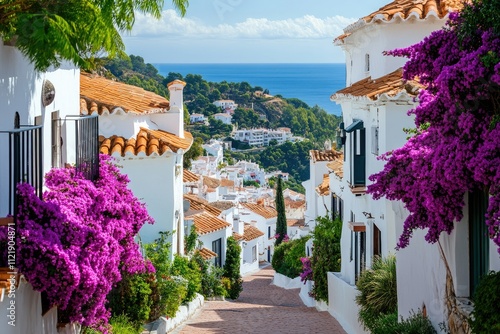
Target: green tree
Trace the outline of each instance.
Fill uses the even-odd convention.
[[[183,169],[187,169],[191,168],[191,161],[196,159],[203,154],[203,146],[202,148],[203,141],[200,137],[195,137],[192,145],[190,149],[184,154],[183,159]]]
[[[101,1],[85,0],[53,0],[49,1],[31,0],[3,0],[0,4],[0,37],[4,40],[9,40],[33,63],[36,70],[42,71],[53,65],[57,67],[63,59],[71,61],[81,68],[90,68],[95,64],[94,60],[100,53],[106,53],[109,57],[124,56],[124,44],[119,32],[132,31],[137,11],[160,19],[164,0],[148,0],[128,1],[106,0]],[[173,5],[184,16],[189,0],[174,0]]]
[[[281,176],[278,178],[276,192],[275,202],[277,213],[276,233],[277,235],[275,242],[275,245],[278,246],[283,240],[287,234],[287,224],[285,208],[283,193],[282,184],[282,180]]]
[[[233,237],[229,237],[227,240],[227,244],[226,259],[224,266],[224,276],[230,280],[230,287],[227,292],[229,297],[232,299],[237,299],[239,295],[243,288],[242,283],[242,279],[240,273],[240,260],[241,248]]]

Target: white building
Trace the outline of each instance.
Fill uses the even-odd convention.
[[[257,128],[259,129],[241,129],[237,130],[232,133],[232,138],[249,144],[251,146],[268,146],[272,140],[275,140],[278,145],[285,143],[287,141],[292,141],[293,136],[289,128],[282,127],[275,130],[269,129]]]
[[[225,111],[230,112],[234,112],[234,110],[239,106],[232,100],[216,100],[218,101],[214,101],[213,104],[218,107]]]
[[[97,117],[79,116],[79,93],[80,69],[64,61],[58,69],[50,68],[44,72],[37,72],[29,61],[14,47],[0,42],[0,100],[2,104],[2,111],[0,115],[0,159],[3,163],[0,167],[0,226],[7,226],[13,223],[17,210],[15,206],[15,188],[17,183],[23,181],[30,183],[36,190],[37,194],[41,196],[45,174],[53,167],[63,167],[66,163],[73,164],[78,168],[91,165],[90,172],[85,174],[88,179],[94,179],[98,170],[98,126]],[[5,322],[1,327],[1,332],[7,334],[42,333],[57,333],[57,307],[42,311],[41,294],[33,290],[31,285],[22,277],[11,275],[9,268],[4,267],[0,269],[0,315]],[[10,305],[15,301],[15,326],[8,326]],[[16,276],[15,300],[7,296],[12,283],[6,280]],[[86,127],[88,131],[76,133],[76,127]],[[64,330],[68,333],[78,331],[71,331],[68,325]]]
[[[184,131],[183,104],[183,89],[185,83],[178,80],[171,82],[168,86],[170,93],[170,101],[160,96],[137,87],[124,84],[88,74],[81,74],[81,114],[99,114],[100,152],[114,157],[121,169],[130,179],[130,187],[136,196],[144,201],[149,213],[155,220],[155,224],[145,224],[139,232],[142,243],[150,243],[159,237],[159,232],[169,231],[173,233],[171,240],[173,253],[184,254],[183,203],[183,169],[182,165],[183,155],[190,147],[193,141],[191,134]]]
[[[433,6],[434,1],[404,1],[396,0],[344,29],[344,34],[335,40],[336,45],[342,46],[346,56],[346,88],[332,95],[332,99],[342,105],[343,119],[342,127],[345,161],[342,167],[338,162],[330,164],[330,190],[332,197],[332,212],[343,221],[341,246],[342,250],[341,273],[329,273],[329,310],[349,333],[364,333],[358,322],[358,308],[354,300],[357,293],[355,282],[361,271],[371,266],[373,256],[378,255],[383,257],[395,252],[396,238],[401,234],[403,222],[407,214],[400,204],[383,199],[376,201],[365,193],[369,175],[379,172],[383,167],[383,161],[376,160],[379,155],[402,146],[408,137],[401,129],[414,127],[413,119],[406,112],[416,106],[415,99],[421,86],[415,82],[403,82],[401,67],[406,59],[383,56],[382,52],[411,45],[418,42],[431,33],[444,25],[451,2],[443,1]],[[422,231],[415,231],[411,246],[407,249],[397,252],[398,308],[399,316],[408,317],[411,311],[426,307],[427,315],[436,328],[447,319],[443,301],[445,282],[444,268],[436,246],[425,243]],[[466,233],[458,237],[457,231],[451,236],[448,250],[454,250],[452,267],[456,274],[455,279],[457,292],[467,294],[463,284],[467,271],[454,260],[466,258],[468,247],[463,247],[467,237]],[[463,272],[464,280],[459,277]]]
[[[274,251],[274,246],[276,230],[277,212],[275,208],[258,203],[241,203],[239,210],[239,217],[240,221],[247,223],[255,227],[264,233],[259,245],[258,248],[260,250],[259,255],[259,261],[266,261],[271,262]]]
[[[232,121],[232,116],[228,113],[218,113],[213,115],[213,117],[216,119],[214,120],[218,120],[225,124],[230,125],[231,125]]]
[[[205,116],[202,114],[194,113],[190,115],[190,122],[191,124],[198,123],[205,123],[206,119],[207,120]]]

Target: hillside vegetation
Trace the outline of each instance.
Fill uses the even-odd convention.
[[[134,85],[138,86],[168,98],[167,83],[177,79],[185,81],[184,98],[186,109],[186,124],[189,124],[189,114],[198,113],[207,116],[209,120],[209,125],[200,124],[187,126],[187,130],[196,137],[206,141],[212,138],[226,139],[234,128],[210,117],[222,111],[212,103],[221,99],[233,100],[239,105],[233,116],[233,124],[239,128],[256,128],[261,127],[268,128],[289,127],[295,136],[300,136],[304,138],[303,142],[270,147],[260,151],[247,154],[243,153],[231,154],[236,159],[250,159],[260,163],[263,168],[275,168],[290,173],[297,183],[308,179],[309,175],[308,150],[313,149],[321,149],[327,140],[333,141],[335,131],[341,118],[330,114],[318,106],[310,107],[304,102],[296,98],[286,98],[279,95],[274,96],[264,87],[253,87],[247,82],[236,83],[223,81],[219,83],[205,81],[202,76],[197,74],[188,74],[184,76],[179,73],[171,72],[164,78],[153,65],[145,63],[143,57],[131,55],[128,59],[103,59],[104,75]]]

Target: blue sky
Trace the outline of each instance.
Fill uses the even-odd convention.
[[[165,0],[166,4],[160,21],[138,14],[133,31],[123,37],[127,53],[142,56],[146,62],[155,63],[336,63],[344,61],[344,56],[340,48],[333,45],[332,40],[342,33],[342,29],[359,18],[368,14],[387,4],[391,0],[359,0],[355,1],[321,0],[307,2],[302,0],[191,0],[187,15],[182,18],[173,10],[169,0]]]

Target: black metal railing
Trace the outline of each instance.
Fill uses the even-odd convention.
[[[38,197],[42,197],[43,177],[43,149],[42,126],[25,126],[21,125],[20,128],[7,131],[0,131],[0,133],[8,135],[8,151],[9,195],[8,214],[16,217],[18,208],[18,196],[16,196],[16,188],[18,183],[25,182],[33,186]]]
[[[76,159],[75,165],[77,170],[82,173],[89,180],[95,181],[99,176],[99,152],[98,115],[91,115],[89,116],[67,116],[65,120],[74,122],[75,126],[75,137]]]

